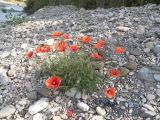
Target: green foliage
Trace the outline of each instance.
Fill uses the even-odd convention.
[[[6,14],[7,21],[6,19],[6,23],[12,25],[16,25],[21,23],[24,22],[26,17],[22,15],[14,15],[10,12],[7,16]]]
[[[69,5],[73,4],[77,6],[82,7],[89,9],[93,9],[97,7],[111,7],[128,6],[132,6],[143,5],[149,3],[151,3],[160,4],[160,0],[27,0],[26,4],[27,4],[26,10],[28,13],[32,13],[38,9],[39,9],[47,5],[66,5],[71,4]]]
[[[84,91],[87,93],[89,93],[95,91],[97,87],[96,86],[97,84],[101,82],[100,77],[91,63],[91,62],[90,58],[83,53],[72,53],[74,54],[60,56],[59,59],[55,60],[54,58],[51,63],[47,63],[43,65],[43,69],[45,73],[50,76],[57,75],[55,76],[60,76],[62,80],[60,88],[63,91],[69,90],[71,88],[75,87],[80,91]]]

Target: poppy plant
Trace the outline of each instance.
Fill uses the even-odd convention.
[[[52,37],[56,39],[58,37],[62,34],[62,33],[58,31],[54,31],[56,32],[53,32]]]
[[[89,44],[91,41],[91,37],[87,36],[84,36],[82,40],[83,43]]]
[[[113,99],[114,98],[116,93],[114,92],[116,92],[114,87],[110,87],[106,89],[105,93],[106,97],[110,98],[108,99]]]
[[[77,52],[79,49],[80,48],[76,45],[70,45],[70,48],[72,52]]]
[[[66,114],[68,118],[69,118],[73,117],[74,113],[73,110],[68,110]]]
[[[116,47],[115,52],[117,54],[123,54],[125,50],[123,49],[125,48],[120,47]]]
[[[42,51],[40,46],[36,48],[35,47],[35,51],[38,53],[40,53]]]
[[[116,78],[120,77],[120,71],[114,68],[113,68],[109,71],[109,75],[112,77]]]
[[[102,58],[102,56],[98,53],[93,53],[89,56],[92,58],[97,60],[101,60]]]
[[[96,44],[95,43],[93,47],[99,49],[104,47],[105,43],[105,41],[103,40],[99,40]]]
[[[61,79],[57,76],[53,76],[49,78],[45,81],[46,88],[47,87],[49,89],[55,88],[53,89],[57,90],[59,88],[61,81]]]
[[[56,43],[56,50],[59,52],[64,52],[67,46],[66,42],[62,40]]]
[[[50,52],[51,50],[50,46],[46,45],[45,45],[41,47],[41,52]]]
[[[61,37],[65,40],[65,39],[69,39],[69,37],[70,39],[69,34],[65,34]]]
[[[29,51],[26,53],[26,57],[29,59],[33,57],[33,51]]]

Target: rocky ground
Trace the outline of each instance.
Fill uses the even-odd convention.
[[[81,9],[80,10],[72,6],[47,7],[39,10],[32,15],[28,17],[26,22],[15,26],[7,26],[4,28],[0,28],[0,60],[0,120],[67,120],[66,111],[70,108],[74,109],[75,116],[74,114],[73,120],[144,120],[142,119],[151,120],[160,120],[160,5],[149,4],[141,7],[126,7],[106,9],[87,10]],[[125,47],[126,51],[126,59],[125,63],[120,64],[120,68],[123,75],[120,80],[113,82],[118,91],[114,102],[109,102],[102,96],[95,93],[84,97],[79,95],[74,99],[73,96],[75,90],[65,95],[59,94],[58,92],[54,94],[54,96],[50,97],[50,92],[40,85],[40,81],[45,80],[40,76],[41,72],[37,69],[28,66],[28,62],[23,56],[26,51],[34,46],[47,41],[51,37],[51,32],[56,30],[70,33],[73,35],[83,33],[95,37],[107,36],[110,34],[109,40],[117,45],[121,45]]]

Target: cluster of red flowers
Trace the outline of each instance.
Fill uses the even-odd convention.
[[[58,41],[55,45],[55,48],[57,52],[65,52],[67,48],[69,48],[71,52],[76,52],[80,49],[78,45],[74,44],[73,44],[68,47],[66,41],[66,40],[70,39],[70,38],[69,34],[62,34],[61,32],[57,31],[52,34],[52,39],[53,37],[55,41],[56,40],[60,38],[62,40]],[[46,87],[49,89],[55,88],[53,89],[57,90],[59,87],[61,82],[61,78],[57,76],[51,76],[53,77],[49,77],[45,82]],[[47,53],[52,51],[51,46],[47,45],[41,45],[35,48],[35,53]],[[109,99],[113,99],[115,96],[115,91],[116,91],[114,87],[110,87],[106,89],[105,94]],[[99,39],[93,46],[93,47],[95,50],[99,49],[103,49],[105,47],[106,43],[103,39]],[[80,35],[76,38],[80,41],[85,44],[88,44],[92,42],[92,38],[89,36],[82,36]],[[121,77],[120,76],[120,71],[115,68],[111,68],[108,73],[109,76],[115,78]],[[94,59],[95,60],[102,60],[102,55],[97,52],[95,52],[90,54],[90,58]],[[121,47],[117,47],[116,49],[115,47],[115,54],[122,54],[126,51]],[[33,57],[34,56],[34,52],[33,51],[29,51],[26,53],[26,57],[29,59]],[[68,111],[66,115],[71,117],[73,113],[72,111]]]

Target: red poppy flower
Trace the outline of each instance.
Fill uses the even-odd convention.
[[[70,39],[69,34],[65,34],[61,37],[64,39],[69,39],[69,37]]]
[[[41,47],[37,47],[36,49],[35,47],[35,51],[38,53],[41,52]]]
[[[80,48],[76,45],[70,45],[70,48],[72,52],[77,52],[79,49]]]
[[[33,57],[33,51],[29,51],[26,53],[26,57],[29,59]]]
[[[118,54],[123,54],[125,50],[121,47],[117,47],[115,50],[115,53]]]
[[[58,37],[62,34],[61,32],[57,31],[55,31],[52,35],[52,37],[56,39]]]
[[[99,49],[104,47],[105,43],[105,41],[103,40],[99,40],[96,44],[95,43],[93,47]]]
[[[65,43],[62,39],[62,41],[60,41],[56,43],[56,50],[59,52],[64,52],[67,46],[66,41]]]
[[[82,42],[87,44],[91,42],[91,37],[88,36],[84,36],[82,40]]]
[[[109,75],[112,77],[116,78],[120,77],[120,71],[114,68],[113,68],[109,71]]]
[[[111,87],[107,88],[105,92],[107,98],[108,97],[109,99],[113,99],[115,96],[115,88],[114,87]]]
[[[93,53],[89,56],[92,58],[97,60],[101,60],[102,58],[102,56],[98,53]]]
[[[49,45],[45,45],[41,47],[41,52],[50,52],[51,50],[50,46]]]
[[[61,81],[61,79],[57,76],[53,76],[49,78],[45,81],[46,88],[47,87],[49,89],[55,88],[53,89],[57,90],[59,88]]]
[[[72,110],[68,110],[66,114],[68,118],[69,118],[73,117],[74,113],[74,111]]]

